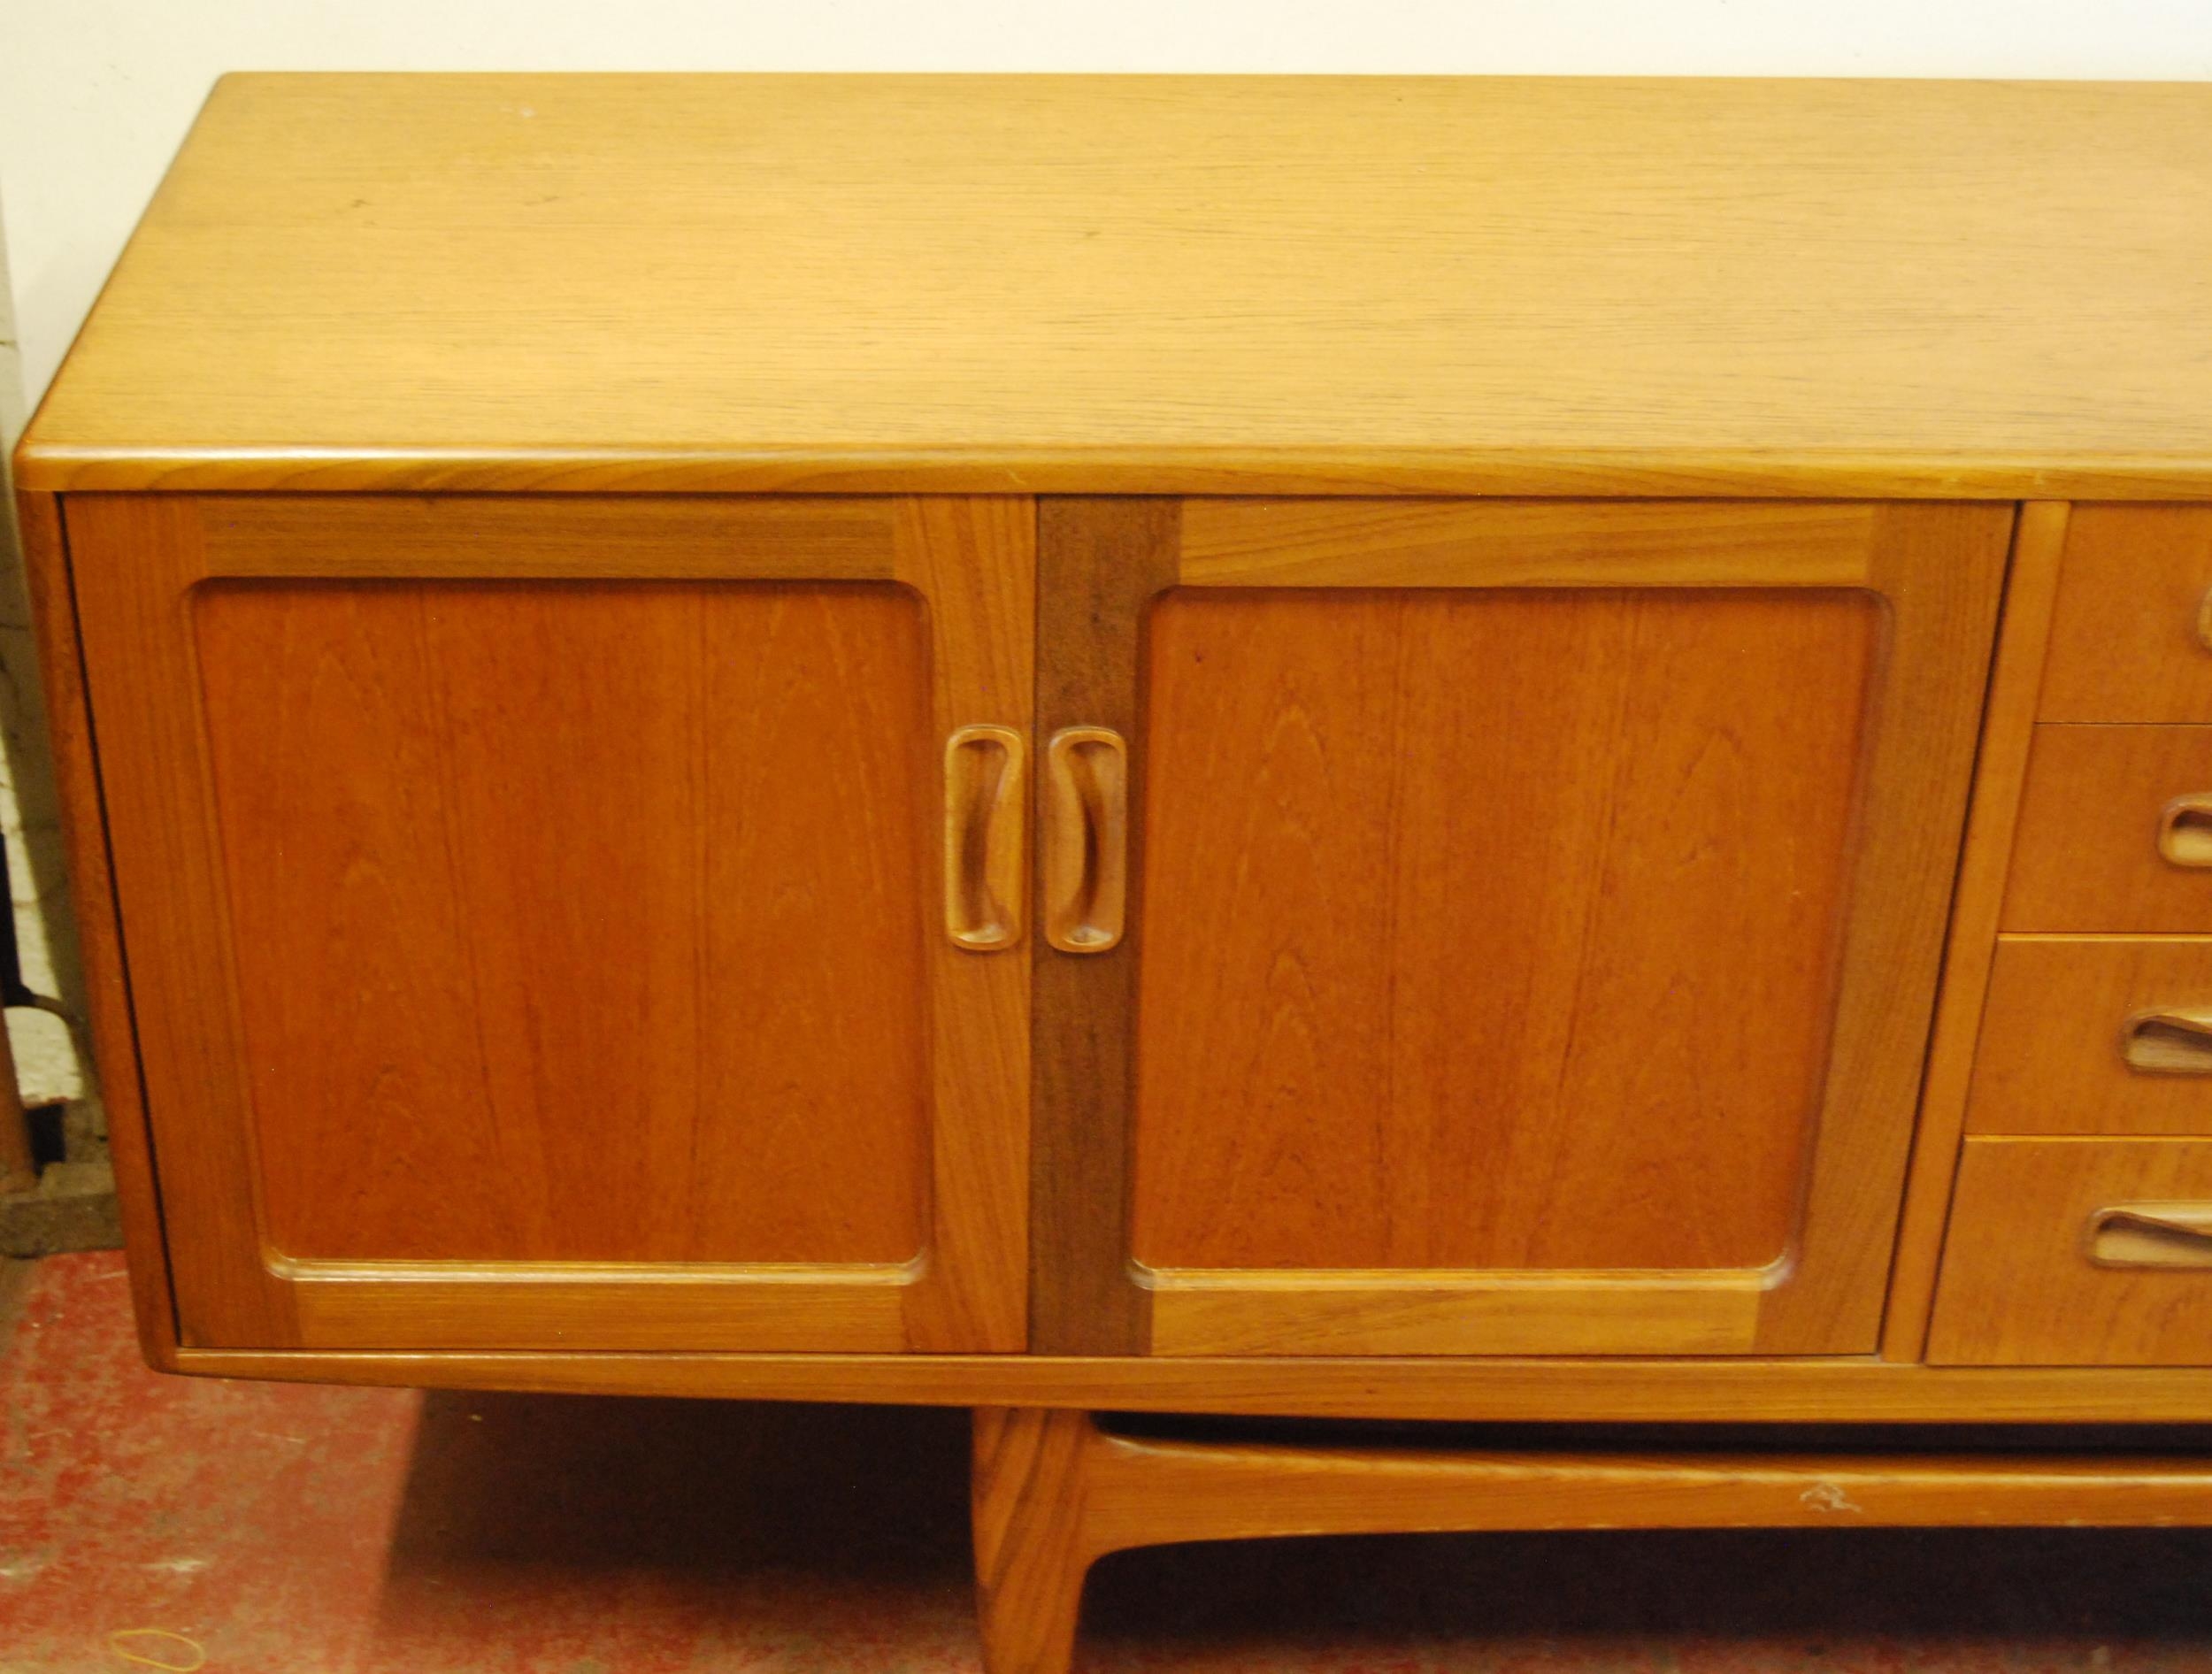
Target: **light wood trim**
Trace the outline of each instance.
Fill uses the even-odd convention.
[[[2024,465],[2020,455],[1946,456],[1927,448],[1822,451],[1788,457],[1759,448],[1632,448],[1604,451],[1570,445],[1407,449],[1353,445],[1208,449],[1196,444],[1094,449],[1033,445],[814,448],[792,445],[545,449],[490,444],[468,449],[330,451],[288,448],[81,447],[32,438],[12,457],[20,489],[58,495],[94,493],[767,496],[1127,497],[1140,496],[1635,499],[1857,500],[1881,502],[2014,501],[2033,494],[2111,503],[2212,503],[2212,456],[2150,455]]]
[[[1140,872],[1130,879],[1124,936],[1106,952],[1077,956],[1046,948],[1035,954],[1032,1309],[1032,1349],[1046,1353],[1141,1353],[1148,1340],[1149,1294],[1131,1280],[1127,1250],[1136,991],[1144,881]],[[1141,855],[1144,763],[1140,691],[1143,622],[1152,597],[1174,580],[1180,505],[1171,497],[1048,498],[1039,502],[1038,732],[1048,736],[1066,726],[1105,727],[1135,742],[1127,757],[1128,852]],[[1039,913],[1046,910],[1041,875]]]
[[[2119,1044],[2120,1059],[2131,1070],[2145,1074],[2197,1076],[2212,1074],[2212,1016],[2200,1011],[2157,1010],[2139,1013],[2129,1018],[2122,1027]]]
[[[1150,1356],[973,1355],[250,1351],[183,1349],[173,1368],[200,1375],[403,1386],[964,1406],[1048,1405],[1139,1411],[1508,1422],[2036,1423],[2212,1422],[2212,1369],[1924,1367],[1885,1363],[1866,1357],[1722,1358],[1368,1356]]]
[[[1363,493],[2200,496],[2212,491],[2212,438],[2186,326],[2212,247],[2199,216],[2174,213],[2170,159],[2212,131],[2212,97],[2200,86],[1540,78],[389,75],[225,77],[29,433],[20,479],[29,488],[1048,493]]]
[[[1027,826],[1026,741],[1021,733],[992,724],[958,727],[948,739],[944,755],[944,924],[954,943],[972,952],[1002,949],[1020,939],[1026,904]]]
[[[2161,810],[2156,837],[2157,851],[2170,864],[2192,869],[2212,867],[2212,792],[2196,792],[2175,797]]]
[[[853,1345],[853,1352],[898,1353],[908,1348],[908,1314],[917,1274],[914,1267],[540,1268],[426,1263],[411,1272],[403,1265],[282,1264],[303,1338],[337,1348],[370,1348],[398,1340],[429,1349],[524,1348],[549,1340],[608,1351],[649,1350],[702,1330],[702,1302],[710,1308],[717,1333],[772,1351],[803,1352],[827,1341]]]
[[[1120,734],[1104,726],[1071,726],[1054,732],[1048,745],[1042,836],[1046,938],[1050,947],[1064,953],[1089,955],[1107,952],[1120,942],[1125,930],[1129,864],[1127,747]]]
[[[1740,1528],[2198,1526],[2212,1524],[2212,1457],[2188,1455],[2068,1457],[2023,1454],[1862,1454],[1578,1452],[1340,1445],[1115,1434],[1082,1412],[981,1408],[974,1417],[972,1509],[985,1667],[993,1674],[1065,1674],[1071,1663],[1085,1575],[1099,1556],[1144,1546],[1269,1537],[1516,1530]]]
[[[1763,1291],[1774,1276],[1756,1271],[1616,1274],[1587,1272],[1459,1273],[1432,1271],[1147,1271],[1142,1279],[1152,1292],[1152,1349],[1161,1355],[1207,1355],[1742,1354],[1755,1345]]]
[[[178,1336],[165,1236],[124,956],[61,501],[53,495],[25,492],[17,500],[70,884],[69,901],[81,953],[89,1023],[127,1253],[135,1322],[142,1350],[151,1364],[166,1363],[176,1353]]]
[[[2153,1202],[2119,1204],[2100,1209],[2092,1216],[2085,1240],[2088,1256],[2093,1264],[2105,1267],[2212,1268],[2212,1202]]]
[[[1956,887],[1884,1327],[1881,1353],[1890,1360],[1917,1361],[1924,1350],[1944,1228],[1964,1126],[1980,1022],[1989,984],[2008,873],[2033,733],[2070,508],[2062,502],[2038,501],[2019,509]]]
[[[1451,500],[1425,503],[1357,499],[1194,498],[1185,502],[1179,581],[1194,586],[1465,587],[1863,587],[1871,578],[1880,508],[1873,503],[1700,501],[1617,502]]]
[[[977,958],[946,938],[931,937],[926,952],[932,1011],[932,1236],[918,1280],[905,1292],[907,1346],[919,1351],[968,1348],[1018,1353],[1027,1342],[1031,942],[1021,937],[987,958]],[[895,572],[930,603],[933,721],[941,736],[984,717],[1026,738],[1033,731],[1036,557],[1034,503],[1021,497],[906,499],[896,505]]]

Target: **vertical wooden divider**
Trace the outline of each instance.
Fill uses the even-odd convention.
[[[1130,878],[1126,933],[1105,953],[1067,954],[1037,943],[1033,969],[1031,1351],[1047,1354],[1144,1354],[1149,1343],[1148,1294],[1132,1280],[1127,1256],[1138,961],[1141,956],[1145,754],[1141,732],[1141,627],[1151,597],[1177,579],[1180,503],[1168,497],[1050,497],[1039,499],[1036,726],[1040,756],[1053,733],[1068,726],[1111,727],[1129,743]],[[1043,922],[1041,897],[1032,922]]]
[[[980,951],[956,946],[942,929],[941,903],[929,917],[927,955],[932,999],[932,1247],[928,1268],[905,1297],[906,1344],[916,1352],[1021,1352],[1025,1338],[1027,1123],[1024,1100],[1030,1040],[1022,1002],[1028,984],[1029,941]],[[896,541],[898,575],[926,597],[932,622],[933,767],[945,740],[968,725],[987,724],[1028,731],[1023,701],[1033,690],[1033,565],[1032,502],[1021,497],[914,496],[902,503]],[[933,866],[941,859],[941,819],[932,819],[921,837]]]

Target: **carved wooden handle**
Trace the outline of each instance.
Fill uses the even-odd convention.
[[[1013,945],[1021,934],[1026,848],[1025,742],[1020,733],[1003,726],[977,725],[960,727],[948,740],[944,758],[944,913],[947,932],[956,944],[984,953]]]
[[[2115,1206],[2097,1210],[2090,1219],[2087,1244],[2090,1259],[2098,1265],[2115,1267],[2212,1268],[2212,1203],[2150,1203]]]
[[[2194,793],[2173,798],[2162,810],[2158,833],[2159,853],[2172,864],[2193,868],[2212,867],[2212,793]]]
[[[2123,1058],[2131,1069],[2150,1073],[2212,1075],[2212,1014],[2193,1011],[2160,1010],[2142,1012],[2129,1019],[2122,1031],[2121,1051]]]
[[[1045,934],[1051,947],[1067,953],[1100,953],[1117,946],[1123,934],[1126,897],[1127,849],[1127,767],[1125,745],[1119,734],[1108,728],[1076,726],[1057,731],[1048,743],[1042,851]]]

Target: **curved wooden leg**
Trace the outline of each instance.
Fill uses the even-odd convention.
[[[978,1409],[974,1416],[972,1501],[980,1629],[986,1674],[1066,1674],[1071,1666],[1085,1576],[1094,1556],[1084,1531],[1085,1467],[1095,1433],[1088,1413],[1028,1409]]]

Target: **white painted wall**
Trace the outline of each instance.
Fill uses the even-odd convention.
[[[34,395],[43,388],[212,79],[227,69],[595,68],[1114,70],[1921,75],[2212,80],[2212,0],[1106,0],[1083,6],[1047,0],[0,0],[0,198],[12,263],[24,372]]]
[[[228,69],[460,69],[1045,70],[1972,76],[2212,80],[2212,0],[1124,0],[1080,7],[1042,0],[0,0],[0,441],[12,441],[23,392],[42,393],[212,80]],[[49,937],[66,907],[55,895],[51,789],[39,781],[38,723],[19,590],[0,528],[0,818],[22,897],[42,879],[48,898],[16,903],[33,982],[74,993],[65,935]],[[50,1017],[12,1017],[27,1082],[65,1093],[76,1084],[67,1043]],[[7,302],[12,267],[16,331],[11,342]]]

